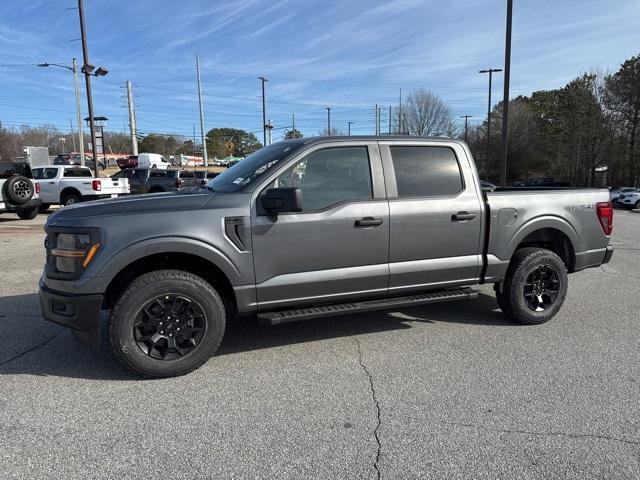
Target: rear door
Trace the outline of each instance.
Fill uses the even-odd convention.
[[[418,143],[380,142],[389,199],[390,217],[390,294],[449,286],[475,283],[479,277],[481,264],[480,247],[482,208],[474,175],[475,169],[462,146],[435,141]]]
[[[262,309],[317,302],[338,302],[347,299],[373,295],[385,295],[388,287],[389,210],[384,190],[384,181],[376,141],[345,145],[343,141],[330,144],[319,144],[300,154],[268,179],[254,194],[252,202],[252,238],[258,305]],[[300,187],[303,198],[303,212],[268,216],[260,213],[260,197],[267,189],[274,187]]]
[[[57,176],[60,169],[53,167],[43,167],[39,168],[34,168],[33,171],[34,178],[40,186],[40,198],[43,203],[56,203],[59,201],[58,196],[58,185]]]

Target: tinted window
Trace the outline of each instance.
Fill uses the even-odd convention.
[[[88,169],[76,168],[72,168],[70,169],[65,169],[64,172],[63,176],[66,177],[93,177],[92,172]]]
[[[32,178],[32,173],[30,168],[28,164],[22,163],[0,163],[0,178],[8,178],[14,175],[23,175],[28,178]]]
[[[181,171],[180,173],[180,177],[185,178],[194,178],[194,173],[190,171]]]
[[[274,186],[283,187],[299,187],[303,194],[303,211],[318,211],[338,203],[346,201],[368,200],[372,198],[372,184],[367,147],[341,147],[321,150],[311,154],[280,175],[276,181]]]
[[[53,168],[36,168],[38,169],[33,169],[34,179],[42,180],[45,179],[55,179],[57,175],[57,169]]]
[[[446,147],[418,146],[390,146],[391,154],[394,167],[398,192],[398,197],[413,197],[447,195],[452,195],[462,190],[462,181],[461,172],[454,153],[451,149]]]
[[[145,180],[147,175],[146,174],[146,170],[142,169],[138,169],[136,170],[135,170],[130,178],[138,180]]]

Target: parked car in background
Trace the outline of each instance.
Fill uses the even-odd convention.
[[[136,155],[129,155],[128,157],[122,158],[117,159],[116,162],[119,168],[123,170],[129,168],[137,168],[138,166],[138,156]]]
[[[137,160],[137,167],[140,168],[156,169],[165,170],[170,168],[170,162],[163,157],[162,155],[153,153],[139,153]]]
[[[109,200],[62,210],[47,218],[46,263],[40,282],[40,304],[45,318],[72,329],[78,338],[90,342],[100,338],[101,310],[110,310],[109,337],[114,355],[133,371],[153,378],[180,375],[199,367],[215,353],[222,341],[226,323],[232,315],[256,315],[261,322],[272,325],[327,316],[476,298],[475,284],[493,284],[498,305],[510,320],[529,325],[546,323],[558,313],[568,293],[568,274],[608,262],[612,255],[613,212],[606,189],[499,189],[482,193],[470,150],[463,141],[438,138],[377,136],[305,138],[278,142],[261,149],[212,180],[205,189],[192,189],[184,194]]]
[[[33,179],[32,171],[28,163],[0,163],[0,213],[11,212],[17,214],[19,218],[24,220],[36,218],[41,202],[39,196],[40,187]]]
[[[59,154],[54,158],[53,165],[66,165],[81,166],[80,155],[76,154],[64,153],[66,154]],[[93,168],[93,157],[85,154],[85,166]],[[104,162],[98,159],[98,170],[103,170],[107,167]]]
[[[195,176],[196,180],[196,185],[206,185],[207,182],[215,177],[220,174],[216,172],[209,172],[202,170],[198,171],[193,172]]]
[[[50,166],[33,168],[33,176],[40,188],[42,204],[41,208],[46,211],[52,203],[67,206],[86,201],[115,197],[129,193],[129,184],[127,179],[95,178],[90,168],[74,166]]]
[[[640,189],[624,189],[624,191],[618,195],[615,201],[616,206],[623,208],[631,208],[640,209]]]
[[[631,193],[633,192],[640,191],[640,189],[632,187],[617,187],[609,190],[609,193],[610,201],[614,202],[614,204],[616,203],[620,195],[623,194]]]
[[[177,191],[186,188],[192,188],[197,185],[196,178],[193,171],[179,170],[166,170],[142,168],[123,170],[113,175],[112,179],[126,178],[129,182],[130,191],[133,194],[158,193],[162,192]]]

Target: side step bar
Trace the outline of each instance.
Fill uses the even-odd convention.
[[[404,307],[434,303],[477,298],[478,293],[470,288],[456,288],[451,289],[404,296],[331,305],[258,313],[258,321],[262,324],[273,325],[316,318],[393,308],[398,307]]]

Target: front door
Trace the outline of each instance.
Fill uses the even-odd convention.
[[[374,141],[355,146],[319,146],[293,160],[261,189],[255,199],[256,204],[269,187],[299,187],[302,191],[303,211],[299,213],[280,214],[276,217],[257,214],[261,210],[254,205],[252,216],[252,235],[258,306],[261,310],[299,304],[337,302],[359,297],[385,295],[388,287],[389,213],[388,203],[385,197],[383,175],[377,146]]]
[[[40,184],[40,191],[39,196],[43,204],[44,203],[58,203],[58,182],[56,178],[60,169],[54,168],[48,168],[46,167],[35,170],[36,174],[34,176],[35,180]]]
[[[432,144],[411,144],[396,142],[389,142],[381,147],[388,187],[390,212],[390,294],[469,284],[475,283],[479,277],[481,263],[480,246],[482,212],[478,189],[473,174],[474,168],[461,145],[445,146],[436,142]]]

